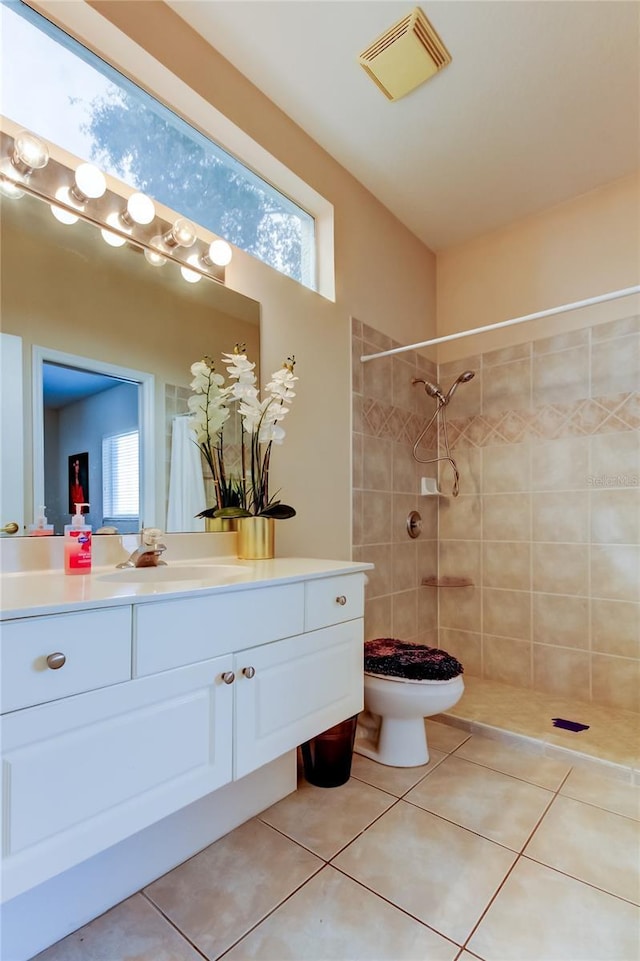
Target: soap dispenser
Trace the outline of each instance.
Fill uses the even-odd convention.
[[[39,507],[39,512],[34,524],[28,526],[28,532],[29,536],[46,536],[54,534],[54,525],[47,523],[47,518],[45,513],[46,507],[44,506]]]
[[[91,526],[86,524],[82,512],[83,507],[89,508],[89,503],[75,503],[76,512],[72,517],[72,523],[64,526],[64,549],[65,573],[73,575],[78,574],[85,574],[91,572]]]

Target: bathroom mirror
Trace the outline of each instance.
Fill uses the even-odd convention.
[[[22,529],[33,521],[45,489],[45,463],[43,451],[51,447],[47,431],[56,418],[49,416],[47,394],[39,411],[38,357],[64,364],[63,357],[83,358],[66,365],[95,375],[134,371],[124,381],[146,380],[153,435],[149,443],[146,476],[139,479],[149,492],[138,522],[166,530],[171,435],[174,418],[187,410],[192,364],[207,354],[226,377],[219,356],[244,342],[249,356],[258,363],[260,304],[204,277],[198,284],[186,283],[175,263],[152,268],[140,250],[128,245],[116,248],[107,245],[94,225],[81,221],[69,226],[55,219],[48,204],[26,194],[20,199],[0,199],[1,288],[0,301],[3,334],[19,336],[22,346],[23,456],[16,460],[13,449],[0,449],[4,464],[10,463],[14,480],[21,471],[25,517],[0,517],[0,526],[15,519]],[[86,441],[78,436],[78,444],[60,457],[86,453]],[[93,472],[90,485],[102,484],[102,476]],[[94,528],[102,526],[103,517],[91,517]],[[56,509],[56,533],[61,533],[61,520]],[[101,413],[93,420],[103,422]],[[34,399],[34,381],[38,390]]]

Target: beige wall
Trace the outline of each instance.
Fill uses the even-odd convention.
[[[438,334],[443,335],[486,325],[584,299],[640,283],[640,172],[437,255],[437,304]],[[627,316],[640,310],[640,298],[627,298],[546,319],[440,345],[438,359],[443,362],[464,356]]]
[[[156,1],[122,3],[109,1],[90,4],[330,201],[335,208],[336,303],[331,302],[282,276],[247,255],[237,254],[226,274],[229,285],[262,304],[262,357],[265,376],[281,364],[282,359],[293,352],[298,360],[298,395],[287,423],[287,438],[272,458],[274,489],[281,488],[284,500],[296,508],[299,516],[277,526],[277,552],[347,558],[351,550],[350,369],[350,316],[355,316],[402,342],[414,342],[435,334],[435,257],[372,196],[361,185],[165,5]]]

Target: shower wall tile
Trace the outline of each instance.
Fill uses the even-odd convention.
[[[531,401],[531,363],[528,358],[507,364],[497,365],[490,370],[483,379],[482,390],[482,414],[486,415],[511,410],[528,409]]]
[[[362,392],[364,397],[376,399],[388,404],[392,396],[392,357],[385,357],[372,362],[362,364]],[[380,348],[364,340],[364,353],[372,353],[384,348]]]
[[[363,371],[364,366],[360,360],[361,356],[364,352],[364,342],[359,338],[353,336],[351,344],[351,363],[352,385],[352,391],[361,395],[362,391]]]
[[[534,407],[549,404],[566,404],[571,401],[588,397],[590,385],[589,346],[583,346],[554,353],[541,354],[534,357],[532,379],[532,401]]]
[[[438,571],[438,541],[436,538],[430,539],[419,538],[416,544],[417,552],[417,561],[418,577],[421,583],[423,578],[436,575]],[[433,589],[429,588],[424,591],[430,594]]]
[[[481,516],[482,500],[476,495],[462,494],[456,498],[446,498],[439,506],[439,534],[441,538],[448,539],[479,540],[481,536]]]
[[[534,356],[546,354],[560,351],[564,351],[571,348],[589,345],[589,332],[586,328],[577,330],[554,336],[547,338],[542,338],[533,342],[533,352]]]
[[[640,333],[628,336],[592,343],[591,370],[591,396],[596,397],[640,390]]]
[[[640,661],[624,658],[593,653],[591,661],[593,699],[608,706],[629,711],[640,712]]]
[[[591,611],[592,651],[631,658],[640,659],[640,603],[636,602],[615,601],[598,598],[591,598]]]
[[[547,693],[576,698],[580,701],[590,700],[590,654],[586,652],[558,647],[548,647],[544,645],[533,644],[533,688]]]
[[[592,543],[633,544],[640,544],[640,488],[610,490],[591,490],[591,539]]]
[[[463,588],[442,588],[438,590],[439,618],[439,626],[474,632],[479,630],[481,623],[481,590],[477,587],[465,587]]]
[[[527,493],[487,494],[482,498],[482,531],[484,540],[531,541],[531,495]]]
[[[402,639],[414,639],[418,631],[417,614],[417,606],[418,590],[396,592],[391,596],[392,604],[392,632],[391,636]]]
[[[584,649],[589,650],[589,598],[585,597],[538,593],[534,593],[532,602],[533,638],[534,642],[541,644]]]
[[[420,392],[424,397],[424,392],[421,385],[413,385],[412,381],[417,375],[417,369],[415,365],[395,355],[392,359],[392,391],[391,398],[394,406],[418,412],[416,397],[420,399]]]
[[[480,584],[481,578],[481,541],[448,541],[439,539],[439,551],[438,572],[441,577],[468,577],[476,584]]]
[[[528,360],[531,356],[531,343],[524,343],[483,353],[481,359],[482,369],[487,368],[502,364],[520,360]]]
[[[464,674],[478,677],[482,677],[482,635],[479,633],[441,628],[438,645],[454,656],[463,664]]]
[[[409,494],[414,494],[418,489],[417,468],[417,464],[413,456],[412,449],[410,445],[402,443],[394,443],[392,450],[392,489],[396,492],[401,492]]]
[[[616,487],[640,487],[640,430],[631,432],[602,434],[592,436],[589,441],[590,451],[590,460],[588,482],[589,488]]]
[[[483,634],[482,646],[483,658],[483,675],[492,680],[511,685],[527,688],[531,687],[531,642],[510,638],[497,637]]]
[[[417,548],[415,542],[392,544],[391,559],[392,581],[391,589],[393,593],[411,590],[416,590],[419,586],[417,566]]]
[[[368,490],[391,491],[392,487],[392,460],[393,446],[390,440],[364,435],[363,440],[363,487]]]
[[[391,517],[392,497],[390,493],[375,492],[366,490],[362,492],[362,544],[371,544],[389,543],[391,539]]]
[[[591,594],[597,597],[633,601],[640,601],[640,547],[629,545],[593,545],[591,549]]]
[[[509,446],[487,447],[482,450],[482,487],[483,493],[502,493],[520,491],[526,491],[530,489],[530,444],[514,444]]]
[[[482,609],[482,630],[484,634],[508,637],[526,640],[531,640],[531,596],[529,592],[485,588],[483,592]]]
[[[483,541],[482,582],[484,587],[503,588],[513,590],[531,590],[531,543]]]
[[[364,435],[354,433],[352,440],[352,486],[356,489],[361,489],[363,485],[363,447]]]
[[[381,637],[392,637],[392,595],[369,599],[365,599],[365,609],[364,628],[365,640]]]
[[[574,491],[570,492],[552,492],[536,493],[532,495],[532,540],[537,541],[553,541],[571,543],[583,543],[589,541],[589,494],[585,491]]]
[[[635,333],[640,333],[640,315],[634,315],[629,317],[597,325],[591,329],[591,335],[594,342],[613,338]]]
[[[436,644],[460,658],[468,675],[482,676],[510,684],[640,713],[640,318],[635,316],[471,356],[437,367],[431,358],[412,352],[364,365],[355,362],[358,355],[400,345],[359,322],[353,322],[353,404],[354,556],[376,564],[366,595],[366,637],[397,635],[421,643]],[[458,387],[447,409],[449,443],[460,473],[460,498],[451,498],[452,474],[449,464],[419,464],[413,459],[412,446],[435,410],[434,400],[410,383],[415,375],[441,385],[444,392],[467,369],[475,371],[474,379]],[[472,575],[476,587],[438,589],[419,586],[423,576]],[[444,454],[443,435],[432,427],[419,446],[419,457],[426,459]],[[423,515],[423,536],[411,542],[406,533],[406,516],[414,508]],[[421,476],[437,476],[444,498],[418,495]]]
[[[375,565],[373,570],[368,571],[368,583],[366,589],[366,596],[371,599],[392,593],[393,587],[393,574],[392,557],[386,545],[365,545],[353,549],[353,560],[368,562]]]
[[[533,543],[532,548],[532,587],[535,592],[588,596],[589,591],[589,565],[588,554],[580,544]]]

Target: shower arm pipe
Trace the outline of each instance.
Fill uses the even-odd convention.
[[[540,319],[596,304],[618,299],[640,293],[640,285],[635,285],[630,287],[614,291],[601,295],[533,313],[493,324],[448,335],[413,344],[366,355],[361,355],[360,360],[364,363],[376,359],[406,352],[416,349],[432,346],[466,337],[516,325],[528,321]]]

